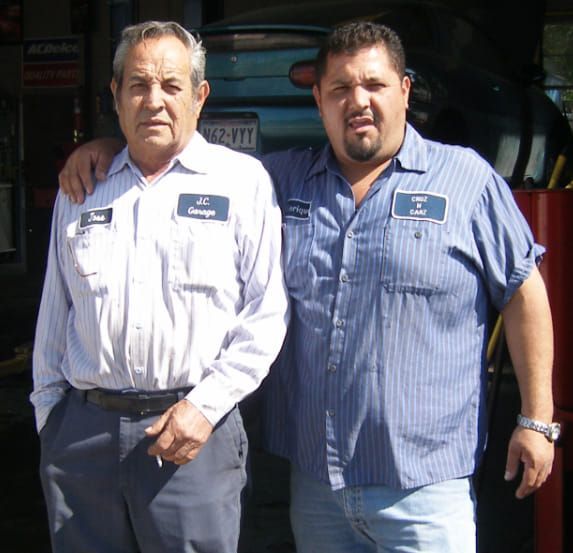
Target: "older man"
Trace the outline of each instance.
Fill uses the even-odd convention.
[[[271,154],[264,161],[274,179],[283,215],[285,276],[293,309],[288,346],[270,379],[266,424],[268,448],[292,461],[291,515],[298,553],[461,553],[475,552],[475,510],[471,479],[485,446],[486,347],[489,309],[493,304],[503,315],[508,343],[521,394],[521,414],[507,450],[506,479],[513,479],[521,462],[525,471],[515,495],[521,498],[540,487],[551,471],[557,426],[552,423],[552,325],[545,287],[536,266],[544,250],[535,242],[504,181],[472,151],[425,140],[405,121],[410,89],[402,45],[393,30],[371,23],[353,23],[336,28],[319,53],[314,94],[330,144],[315,151],[307,149]],[[61,180],[66,189],[82,196],[76,171],[80,153]],[[97,161],[99,148],[91,146],[83,158]]]
[[[204,76],[205,53],[200,44],[176,23],[148,22],[125,29],[115,55],[111,88],[127,147],[115,157],[103,185],[80,207],[59,196],[54,211],[48,266],[34,349],[34,390],[32,395],[42,447],[41,470],[54,552],[162,552],[235,553],[240,521],[240,495],[245,482],[246,438],[236,403],[257,388],[279,350],[285,333],[288,304],[280,263],[280,214],[268,175],[255,159],[207,144],[195,131],[198,117],[210,89]]]

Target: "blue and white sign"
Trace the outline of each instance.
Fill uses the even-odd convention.
[[[447,218],[448,204],[448,200],[447,196],[426,191],[404,191],[396,190],[394,194],[392,206],[392,217],[398,219],[405,219],[426,221],[441,224],[445,223]]]
[[[230,202],[228,197],[206,194],[181,194],[178,201],[177,214],[182,217],[185,217],[207,221],[217,221],[224,222],[228,220],[229,214],[229,206]]]

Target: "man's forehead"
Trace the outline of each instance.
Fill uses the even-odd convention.
[[[350,53],[349,52],[333,53],[328,55],[325,73],[325,77],[336,80],[342,77],[344,73],[348,73],[352,74],[359,73],[365,76],[380,76],[384,74],[396,73],[385,48],[381,45],[374,45],[365,47]]]
[[[142,41],[133,46],[128,52],[126,58],[126,68],[130,74],[156,74],[160,71],[162,75],[188,75],[190,70],[188,61],[189,59],[185,46],[178,40],[173,37],[160,37],[162,38]],[[180,48],[176,46],[174,41],[179,44]]]
[[[352,51],[334,52],[329,53],[327,57],[327,66],[331,64],[338,64],[342,63],[350,65],[367,61],[372,61],[378,63],[387,63],[389,60],[389,56],[387,50],[383,44],[372,44]]]
[[[189,67],[185,64],[174,64],[167,60],[158,60],[160,63],[155,63],[147,61],[136,61],[128,66],[128,72],[130,76],[146,76],[159,75],[165,77],[170,77],[185,76],[189,74]]]

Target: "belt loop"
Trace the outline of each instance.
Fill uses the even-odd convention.
[[[86,390],[75,388],[73,388],[73,392],[77,395],[79,401],[82,401],[80,402],[84,403],[88,400],[86,400],[87,392]]]

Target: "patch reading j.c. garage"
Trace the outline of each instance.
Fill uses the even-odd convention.
[[[203,194],[180,194],[178,201],[177,214],[182,217],[186,217],[206,221],[217,221],[224,222],[228,220],[229,214],[229,206],[230,202],[228,197],[215,195]]]
[[[444,224],[447,218],[448,204],[448,196],[425,191],[404,191],[396,190],[394,194],[391,213],[393,218],[400,219],[406,219],[427,221],[439,224]]]
[[[285,217],[289,218],[302,219],[304,220],[309,218],[310,214],[311,202],[307,202],[302,200],[296,199],[289,199],[286,206]]]
[[[113,208],[109,207],[109,208],[96,209],[87,211],[82,213],[80,216],[79,228],[83,229],[95,225],[105,225],[110,223],[112,219]]]

